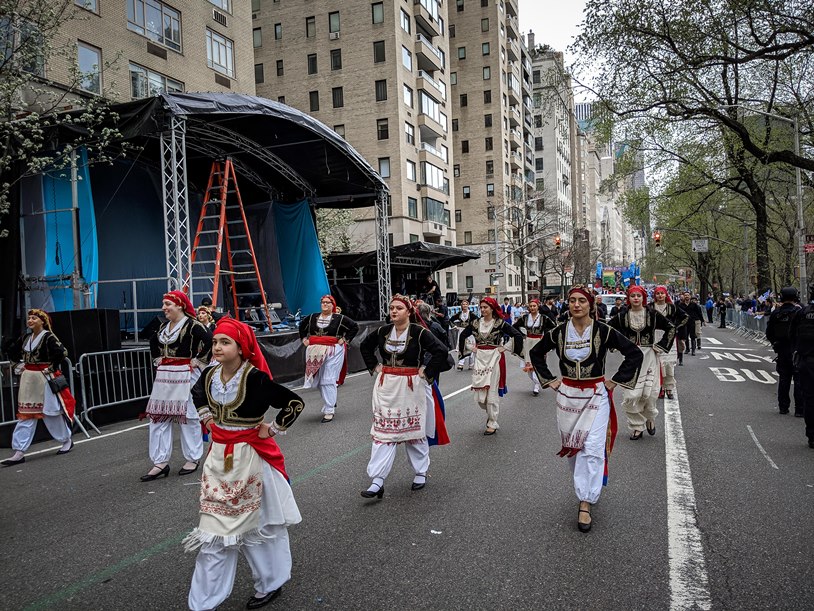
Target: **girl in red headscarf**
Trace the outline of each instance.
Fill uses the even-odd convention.
[[[373,421],[370,432],[372,439],[371,457],[366,471],[371,480],[370,486],[360,494],[365,498],[382,498],[384,493],[384,481],[392,468],[398,445],[403,444],[414,473],[411,490],[424,489],[430,462],[428,433],[431,437],[436,431],[435,411],[431,408],[432,402],[431,385],[440,373],[451,368],[448,349],[430,330],[416,323],[414,303],[407,297],[395,294],[390,303],[389,310],[390,322],[370,333],[361,343],[360,350],[367,368],[375,378],[372,401]]]
[[[661,370],[657,354],[666,354],[671,350],[675,335],[675,327],[659,312],[646,308],[647,292],[643,287],[634,285],[627,290],[627,309],[610,319],[608,324],[616,329],[632,342],[639,346],[643,353],[643,363],[635,388],[625,389],[622,406],[626,413],[631,440],[640,440],[645,428],[651,436],[656,433],[657,402],[661,387]],[[658,331],[663,331],[659,340],[657,335]]]
[[[68,388],[54,394],[47,381],[61,375],[60,367],[66,356],[66,350],[51,330],[50,316],[42,309],[33,309],[28,312],[27,325],[32,334],[20,338],[10,353],[12,360],[21,361],[16,370],[21,376],[17,393],[18,407],[17,416],[18,422],[12,434],[13,455],[0,463],[4,466],[12,466],[25,462],[25,453],[33,441],[38,420],[42,420],[51,436],[63,445],[56,454],[64,454],[72,450],[73,444],[67,422],[73,421],[75,401]]]
[[[149,419],[149,454],[154,466],[140,480],[145,482],[168,476],[173,442],[172,423],[179,423],[182,452],[186,460],[178,475],[186,475],[196,471],[203,452],[203,444],[199,419],[190,396],[191,386],[197,381],[201,371],[209,362],[211,349],[212,335],[201,322],[196,319],[196,311],[186,294],[181,291],[171,291],[164,295],[162,302],[162,310],[167,320],[150,340],[151,355],[157,368],[156,376],[146,410],[146,415]]]
[[[591,289],[580,285],[572,288],[568,294],[569,317],[567,322],[558,326],[544,336],[530,352],[530,359],[543,387],[549,387],[557,392],[557,423],[561,438],[560,457],[568,457],[572,471],[575,492],[579,500],[578,519],[579,531],[588,532],[592,525],[591,506],[598,502],[603,484],[607,484],[608,464],[616,433],[616,418],[610,394],[617,384],[625,388],[634,388],[642,360],[642,353],[635,345],[614,329],[595,319],[594,295]],[[617,350],[624,356],[624,360],[610,381],[605,379],[605,362],[608,350]],[[549,351],[557,351],[561,376],[559,380],[548,368],[545,357]]]
[[[245,324],[225,316],[218,321],[214,332],[212,353],[216,364],[205,369],[192,390],[192,397],[202,423],[212,434],[212,443],[203,466],[200,502],[200,523],[183,541],[187,551],[199,549],[188,599],[189,608],[193,610],[218,608],[229,596],[232,590],[239,553],[246,557],[253,574],[256,592],[249,598],[246,606],[251,609],[263,606],[278,596],[282,585],[290,579],[292,564],[287,527],[301,522],[301,516],[291,490],[282,454],[273,437],[284,434],[302,411],[304,403],[297,394],[271,380],[269,369],[252,329]],[[267,423],[264,417],[269,407],[279,410],[274,420]]]
[[[506,336],[513,338],[513,352],[522,359],[523,349],[523,335],[506,321],[497,302],[492,297],[483,297],[480,302],[481,317],[462,331],[459,337],[459,353],[463,352],[466,340],[470,335],[475,337],[475,365],[472,376],[472,387],[476,402],[480,408],[486,411],[487,417],[484,435],[494,435],[499,428],[498,420],[500,398],[508,392],[506,380],[505,346]]]
[[[299,326],[299,332],[302,342],[306,347],[304,388],[319,387],[323,402],[321,423],[327,423],[333,420],[337,402],[337,387],[343,385],[347,369],[348,346],[358,332],[358,324],[348,317],[338,313],[335,299],[330,295],[326,295],[321,298],[321,311],[304,317]]]
[[[686,325],[688,318],[686,314],[674,304],[670,298],[665,286],[657,286],[653,293],[653,303],[648,304],[648,309],[659,313],[675,326],[676,332],[675,340],[676,350],[670,350],[666,353],[657,353],[661,369],[663,392],[666,392],[669,399],[673,399],[676,387],[675,372],[676,361],[682,362],[683,356],[679,340],[681,329]],[[656,336],[658,342],[663,336],[664,332],[659,329]]]
[[[556,324],[551,318],[543,314],[540,310],[540,301],[537,299],[532,299],[528,305],[528,313],[523,316],[519,316],[513,327],[522,332],[525,330],[526,339],[524,341],[525,364],[523,368],[528,374],[533,386],[532,391],[533,396],[538,396],[540,390],[539,381],[530,363],[529,354],[531,350],[544,335],[548,331],[554,328]]]

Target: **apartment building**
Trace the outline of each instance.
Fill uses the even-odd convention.
[[[41,62],[34,62],[30,68],[39,78],[39,82],[52,92],[70,90],[81,96],[104,95],[116,101],[127,101],[151,96],[163,91],[226,91],[255,94],[251,39],[251,7],[245,2],[234,0],[75,0],[66,18],[50,43],[57,51]],[[10,40],[31,34],[37,25],[21,22],[18,17],[0,18],[0,38]],[[23,94],[24,103],[36,107],[39,94],[32,89]]]
[[[458,280],[461,293],[491,294],[518,299],[528,296],[527,291],[537,281],[531,244],[533,229],[527,221],[534,191],[533,141],[531,137],[531,61],[519,29],[517,0],[450,0],[448,7],[451,66],[450,81],[453,112],[452,127],[455,159],[453,166],[458,242],[464,247],[483,252],[480,259],[458,266]]]
[[[454,217],[454,196],[450,189],[452,154],[449,137],[448,68],[448,41],[444,9],[438,0],[387,2],[364,0],[263,0],[254,14],[255,69],[258,94],[281,102],[313,115],[350,142],[388,182],[391,196],[389,227],[391,245],[422,241],[453,246],[457,244]],[[374,209],[361,209],[351,237],[356,250],[374,250]],[[456,276],[450,271],[437,280],[442,290],[456,290]]]

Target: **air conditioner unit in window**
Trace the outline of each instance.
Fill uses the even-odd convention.
[[[330,40],[338,40],[340,36],[340,33],[338,32],[331,32],[329,35]]]
[[[213,19],[217,22],[224,26],[228,27],[228,23],[226,15],[214,9],[213,10]]]

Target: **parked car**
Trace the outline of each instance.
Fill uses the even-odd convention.
[[[603,294],[599,295],[602,302],[607,308],[608,318],[610,317],[610,313],[615,304],[616,298],[622,298],[623,304],[626,298],[626,294],[622,293],[617,293],[615,294]]]

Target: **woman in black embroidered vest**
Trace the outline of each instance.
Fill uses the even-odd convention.
[[[499,427],[498,420],[500,398],[508,392],[506,381],[505,349],[504,344],[506,335],[513,339],[513,352],[522,359],[523,349],[523,334],[511,326],[504,318],[500,307],[492,297],[484,297],[480,302],[481,318],[465,329],[459,337],[459,350],[463,350],[468,336],[475,336],[475,366],[472,376],[472,388],[476,402],[480,408],[487,412],[487,420],[484,435],[494,435]]]
[[[675,327],[660,313],[646,308],[647,293],[643,287],[634,285],[627,290],[627,309],[610,320],[608,324],[618,330],[642,350],[643,358],[640,375],[634,388],[628,389],[623,394],[622,406],[625,411],[632,440],[641,439],[645,427],[650,435],[656,434],[657,401],[661,388],[660,364],[657,354],[666,354],[671,350],[675,335]],[[663,332],[661,339],[656,340],[658,330]]]
[[[321,311],[305,317],[299,325],[299,335],[306,348],[306,356],[304,388],[312,388],[318,385],[323,401],[321,423],[333,421],[337,400],[337,387],[343,385],[347,369],[347,357],[350,343],[358,332],[358,324],[348,317],[338,313],[335,299],[330,295],[326,295],[321,298]]]
[[[177,422],[180,426],[181,448],[186,461],[178,475],[186,475],[196,471],[203,452],[203,443],[199,419],[190,395],[191,387],[197,380],[202,369],[208,365],[211,351],[212,335],[196,318],[196,313],[187,295],[181,291],[171,291],[163,296],[162,309],[167,320],[150,340],[151,354],[154,364],[157,368],[156,377],[146,411],[149,420],[149,454],[154,466],[140,480],[145,482],[168,476],[173,442],[172,423]]]
[[[568,457],[572,471],[575,491],[579,500],[578,529],[584,532],[589,531],[592,523],[591,506],[598,501],[603,484],[607,484],[607,462],[612,450],[616,432],[616,418],[610,393],[617,384],[626,388],[634,388],[643,358],[639,348],[614,329],[595,319],[594,296],[590,289],[576,285],[568,292],[569,320],[545,335],[530,352],[530,360],[543,387],[549,387],[557,391],[557,421],[562,447],[558,455]],[[612,349],[617,350],[624,356],[624,360],[611,380],[604,379],[606,353]],[[551,373],[546,362],[546,353],[555,350],[559,359],[561,380]]]
[[[677,359],[681,359],[683,355],[680,346],[679,335],[680,331],[686,324],[688,319],[686,314],[675,305],[669,295],[665,286],[658,286],[653,290],[654,302],[648,305],[648,309],[658,312],[664,316],[675,328],[674,348],[665,353],[658,353],[658,357],[661,368],[662,380],[662,391],[660,398],[665,390],[669,399],[673,399],[676,387],[675,370]],[[657,340],[661,338],[657,332]]]
[[[0,463],[4,466],[12,466],[25,462],[25,453],[33,441],[38,420],[42,419],[50,435],[63,445],[56,454],[65,454],[73,448],[71,432],[66,422],[73,419],[75,401],[67,388],[55,394],[47,383],[49,379],[61,376],[60,367],[66,356],[66,351],[56,336],[52,333],[49,314],[39,309],[33,309],[28,312],[27,327],[33,332],[19,340],[10,352],[11,361],[22,361],[15,370],[21,375],[17,397],[18,401],[17,422],[12,435],[13,455]]]
[[[408,458],[415,474],[411,490],[424,488],[430,462],[428,437],[435,437],[435,415],[431,384],[438,374],[449,369],[448,350],[429,330],[411,321],[415,305],[407,298],[397,294],[391,301],[389,309],[390,322],[370,333],[361,343],[360,350],[366,366],[375,379],[372,398],[373,422],[371,427],[372,447],[367,473],[372,480],[371,485],[360,494],[366,498],[382,498],[384,481],[392,468],[398,444],[404,443]]]
[[[528,314],[523,316],[519,316],[513,327],[519,331],[525,330],[524,350],[525,358],[525,364],[522,370],[528,373],[533,385],[532,392],[533,396],[538,396],[540,390],[539,381],[534,371],[529,358],[529,354],[531,350],[542,338],[544,334],[554,328],[556,324],[552,319],[545,315],[540,310],[540,303],[538,299],[532,299],[528,305]]]
[[[460,302],[461,311],[450,318],[450,326],[457,330],[454,341],[453,346],[459,346],[458,339],[462,331],[473,324],[479,317],[470,309],[468,300],[465,299]],[[471,352],[471,345],[464,345],[463,351],[459,350],[457,368],[461,372],[466,364],[471,371],[474,365],[474,353]],[[473,339],[472,345],[475,344]]]
[[[284,434],[303,410],[303,401],[298,395],[273,381],[253,331],[244,323],[225,317],[218,320],[213,341],[213,355],[218,364],[205,369],[191,392],[201,421],[212,434],[212,443],[203,466],[200,501],[200,523],[183,541],[187,551],[199,549],[188,598],[189,609],[215,609],[229,597],[234,581],[238,557],[241,553],[247,560],[254,578],[255,592],[245,606],[250,609],[262,607],[278,596],[281,588],[291,577],[292,560],[289,545],[288,526],[301,522],[301,516],[290,487],[283,456],[273,437]],[[270,424],[263,421],[269,405],[280,411]]]

